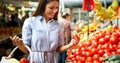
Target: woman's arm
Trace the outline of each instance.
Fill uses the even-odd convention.
[[[58,47],[56,51],[59,52],[65,51],[66,50],[72,48],[72,47],[77,45],[79,41],[74,39],[73,38],[69,44]]]

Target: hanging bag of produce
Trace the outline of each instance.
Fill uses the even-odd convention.
[[[120,54],[116,54],[116,55],[109,56],[104,59],[104,63],[120,63]]]
[[[16,60],[18,59],[12,58],[12,56],[16,49],[17,51],[18,47],[17,45],[7,57],[5,56],[3,56],[0,62],[1,63],[20,63],[20,61]],[[33,59],[32,54],[32,52],[30,48],[26,45],[27,50],[28,49],[30,56],[30,62],[27,63],[33,63],[32,57]]]

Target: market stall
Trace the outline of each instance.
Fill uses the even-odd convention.
[[[104,63],[102,62],[108,63],[106,62],[110,63],[111,62],[116,63],[120,63],[119,61],[120,59],[118,61],[117,59],[119,58],[120,50],[119,46],[120,40],[119,41],[120,37],[120,27],[119,29],[118,24],[112,22],[115,20],[116,20],[119,15],[116,16],[117,12],[117,8],[119,8],[118,0],[113,0],[112,4],[106,8],[103,7],[101,2],[97,0],[94,1],[95,7],[92,11],[94,11],[95,12],[94,17],[95,18],[92,22],[90,19],[88,24],[88,21],[84,22],[83,20],[83,22],[81,21],[77,22],[77,30],[74,31],[78,31],[75,33],[80,35],[79,36],[80,40],[78,45],[73,48],[69,50],[67,57],[66,62],[71,63]],[[112,57],[114,59],[109,59],[108,61],[108,57]]]

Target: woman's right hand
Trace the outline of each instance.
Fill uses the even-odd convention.
[[[14,36],[9,38],[12,40],[13,44],[13,45],[17,46],[21,46],[24,45],[23,42],[22,38],[19,38],[18,36]]]

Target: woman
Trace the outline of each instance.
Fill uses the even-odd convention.
[[[17,37],[18,36],[10,37],[13,42],[13,44],[19,46],[19,49],[23,51],[24,53],[28,53],[28,51],[26,47],[24,46],[27,45],[31,48],[31,49],[33,53],[33,61],[36,63],[56,63],[55,55],[54,53],[55,51],[60,52],[61,52],[77,44],[78,42],[78,40],[71,40],[70,44],[63,46],[64,45],[64,41],[61,32],[62,34],[60,26],[57,21],[57,17],[59,5],[59,1],[57,0],[40,0],[39,3],[39,4],[35,12],[32,17],[26,19],[23,26],[22,31],[22,39]]]

